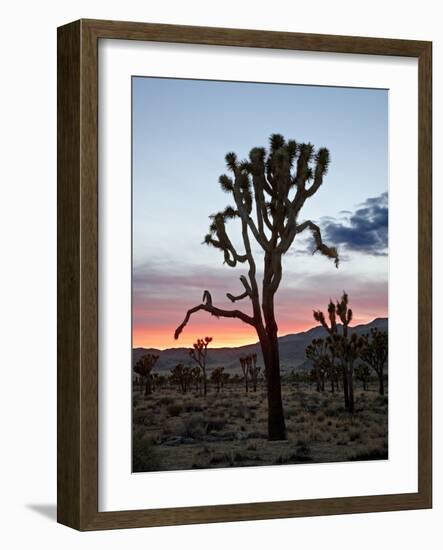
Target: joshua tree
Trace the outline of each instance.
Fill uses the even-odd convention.
[[[363,336],[364,340],[364,344],[361,353],[361,359],[367,363],[377,374],[379,381],[379,391],[380,395],[384,395],[384,381],[383,377],[384,366],[388,358],[388,334],[385,332],[381,332],[374,328],[372,328],[369,334]]]
[[[354,389],[353,385],[354,367],[355,362],[360,356],[363,345],[363,339],[354,332],[349,338],[342,335],[337,335],[334,342],[334,346],[338,356],[341,361],[343,369],[345,373],[348,391],[348,408],[349,412],[354,413],[355,406],[354,403]]]
[[[250,151],[248,160],[239,162],[235,153],[227,153],[226,158],[227,167],[233,176],[223,175],[218,179],[222,189],[232,197],[234,204],[211,216],[209,232],[203,242],[221,251],[227,266],[235,267],[239,264],[248,264],[248,275],[239,277],[244,290],[238,295],[228,293],[227,297],[234,303],[245,298],[251,301],[252,314],[236,309],[224,309],[214,306],[209,290],[203,292],[202,303],[188,310],[184,320],[174,333],[177,339],[194,313],[204,311],[216,317],[236,318],[254,328],[259,340],[265,366],[268,407],[268,435],[270,440],[287,439],[282,402],[278,331],[274,308],[274,300],[282,279],[282,258],[290,248],[295,238],[306,230],[312,233],[317,251],[338,263],[337,249],[324,245],[319,227],[310,220],[299,222],[299,215],[305,202],[316,193],[322,184],[329,165],[329,152],[325,147],[315,151],[311,143],[297,143],[293,140],[286,141],[280,134],[273,134],[270,139],[270,150],[257,147]],[[226,223],[236,218],[240,225],[244,250],[238,251],[228,235]],[[256,260],[253,254],[253,239],[264,253],[256,257],[263,260],[263,282],[261,292],[258,287]]]
[[[195,387],[195,391],[199,393],[201,396],[201,379],[202,379],[201,375],[201,371],[200,367],[196,366],[191,369],[191,376]]]
[[[151,372],[153,368],[159,357],[158,355],[149,354],[145,354],[138,360],[134,366],[134,371],[143,378],[145,379],[145,395],[151,394],[152,390],[152,377]]]
[[[255,393],[257,390],[258,378],[261,368],[257,366],[257,355],[258,354],[254,353],[249,356],[250,358],[250,364],[249,371],[251,379],[253,390]]]
[[[205,397],[207,394],[207,385],[206,368],[206,364],[208,348],[209,343],[212,341],[212,337],[206,337],[203,339],[198,339],[193,345],[193,347],[190,351],[190,357],[197,363],[200,368],[202,372],[203,382],[203,392]]]
[[[261,369],[257,365],[257,353],[253,353],[246,356],[240,358],[240,363],[245,383],[245,390],[247,394],[249,390],[249,381],[251,381],[254,393],[257,391],[257,386],[259,373]]]
[[[341,338],[348,339],[348,327],[352,319],[352,310],[348,308],[348,295],[344,292],[340,301],[335,304],[330,300],[328,307],[329,326],[326,320],[323,312],[319,310],[313,312],[313,316],[316,321],[320,323],[330,336],[328,341],[332,360],[335,364],[335,358],[339,352],[343,351],[343,346],[339,345]],[[350,409],[349,386],[349,377],[347,374],[346,367],[342,362],[340,366],[342,371],[343,388],[345,407]],[[338,336],[337,323],[337,315],[343,326],[343,332],[342,336]]]
[[[213,369],[211,373],[211,380],[215,383],[216,387],[216,392],[219,393],[221,388],[223,384],[223,375],[224,367],[218,367],[214,369]]]
[[[357,379],[358,380],[362,382],[363,390],[367,391],[368,387],[368,383],[370,376],[370,370],[367,364],[363,363],[360,363],[355,370],[355,375]]]
[[[240,360],[241,369],[243,374],[245,385],[245,392],[248,393],[249,389],[249,375],[250,361],[249,356],[245,356],[247,357],[240,357],[239,362]]]
[[[318,339],[313,339],[306,349],[306,357],[312,362],[316,381],[316,388],[318,392],[325,390],[325,378],[327,358],[328,349],[326,341],[320,338]]]
[[[221,388],[223,389],[225,385],[229,382],[230,378],[230,374],[228,373],[223,373],[221,383]]]
[[[184,369],[185,368],[183,364],[179,362],[171,371],[171,382],[177,384],[178,388],[182,393],[186,392],[185,384]]]

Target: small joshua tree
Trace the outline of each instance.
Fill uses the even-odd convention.
[[[246,357],[240,357],[239,362],[240,360],[241,369],[243,374],[245,385],[245,392],[248,393],[249,389],[249,378],[250,360],[249,356],[244,356]]]
[[[196,366],[191,369],[191,375],[192,381],[194,384],[195,391],[201,395],[202,391],[202,383],[201,385],[202,380],[201,371],[200,367]]]
[[[360,363],[355,370],[355,375],[357,380],[359,380],[362,384],[363,390],[367,392],[368,386],[368,382],[370,378],[370,370],[367,364],[363,363]]]
[[[225,372],[224,372],[222,376],[221,385],[222,390],[225,386],[225,385],[229,383],[230,379],[230,374]]]
[[[245,385],[245,390],[247,394],[249,390],[249,381],[251,381],[253,390],[255,392],[257,391],[258,377],[261,369],[257,365],[257,353],[253,353],[246,356],[240,358],[240,363],[244,379]]]
[[[216,392],[219,393],[223,383],[223,375],[224,367],[217,367],[211,371],[211,380],[216,386]]]
[[[185,387],[184,366],[182,363],[178,363],[171,371],[171,382],[175,384],[177,384],[178,389],[181,393],[185,393],[186,389]]]
[[[257,391],[258,379],[261,368],[257,366],[257,355],[256,353],[252,353],[249,357],[250,357],[250,364],[249,371],[253,389],[254,393],[255,392]]]
[[[325,148],[314,149],[312,143],[297,143],[293,140],[286,141],[281,134],[273,134],[270,138],[269,151],[261,147],[251,149],[248,160],[240,161],[234,152],[226,154],[226,165],[233,177],[224,174],[219,179],[220,186],[233,199],[233,204],[211,216],[209,232],[204,238],[204,243],[214,247],[223,254],[224,261],[230,268],[242,264],[248,265],[248,274],[240,277],[242,292],[235,295],[228,292],[227,296],[233,303],[245,299],[249,300],[252,311],[248,313],[238,309],[223,309],[214,305],[211,294],[207,289],[203,293],[202,302],[188,310],[183,321],[174,332],[177,339],[195,312],[204,311],[214,316],[238,319],[254,328],[260,343],[265,368],[268,408],[268,436],[270,440],[286,440],[286,430],[283,410],[278,335],[278,326],[275,315],[275,297],[283,277],[283,257],[291,247],[296,237],[308,230],[312,235],[315,245],[314,251],[332,259],[338,267],[338,254],[336,249],[323,243],[320,228],[311,220],[299,221],[299,215],[306,201],[315,195],[321,186],[330,161],[329,151]],[[238,251],[228,234],[227,223],[232,220],[238,220],[241,230],[243,249]],[[258,284],[256,260],[263,261],[263,282],[261,291]],[[255,243],[262,250],[262,255],[254,255]]]
[[[159,357],[158,355],[149,354],[145,354],[138,360],[134,366],[134,371],[145,380],[145,395],[151,394],[152,390],[152,377],[151,372]]]
[[[386,332],[382,332],[375,328],[372,328],[369,334],[364,335],[364,344],[361,353],[361,359],[367,363],[377,374],[379,382],[379,394],[384,396],[384,367],[388,358],[388,335]]]
[[[354,388],[353,384],[354,374],[354,365],[356,360],[360,357],[363,344],[363,339],[354,332],[350,337],[346,337],[343,335],[336,336],[334,343],[335,349],[337,354],[340,359],[346,377],[348,392],[348,408],[349,412],[354,413],[355,408],[354,397]]]
[[[203,382],[203,392],[205,397],[207,394],[207,386],[206,365],[208,349],[208,344],[212,341],[212,337],[206,337],[203,339],[198,339],[193,345],[193,347],[190,351],[190,357],[197,363],[200,368],[202,372]]]
[[[324,313],[319,310],[313,312],[313,316],[316,321],[320,323],[330,336],[328,343],[333,361],[343,349],[343,345],[339,345],[341,338],[348,339],[348,327],[352,319],[353,314],[352,310],[348,308],[348,296],[344,291],[341,300],[335,303],[330,300],[328,307],[329,326],[326,320]],[[345,407],[350,409],[349,384],[349,378],[346,367],[342,360],[340,367],[342,372],[343,388]],[[338,333],[337,322],[337,315],[342,323],[342,327],[343,333],[341,337]]]
[[[316,388],[318,392],[325,390],[325,379],[328,348],[325,340],[318,338],[320,339],[313,339],[306,349],[306,357],[312,362],[316,381]]]

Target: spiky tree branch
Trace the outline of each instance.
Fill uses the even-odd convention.
[[[254,326],[254,319],[241,311],[237,310],[227,310],[221,309],[212,305],[212,300],[209,291],[205,290],[202,303],[188,310],[184,320],[176,330],[174,336],[177,339],[190,319],[193,314],[199,311],[205,311],[216,317],[237,318],[248,324]]]

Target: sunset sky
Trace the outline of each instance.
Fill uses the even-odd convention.
[[[197,337],[213,336],[212,347],[236,346],[258,341],[254,330],[238,320],[216,319],[204,311],[194,315],[178,341],[174,339],[174,330],[183,320],[186,310],[200,303],[204,289],[210,290],[215,305],[231,310],[233,305],[226,297],[226,292],[237,294],[243,290],[238,277],[247,271],[244,265],[233,269],[223,264],[222,252],[201,243],[210,223],[208,216],[230,204],[230,197],[221,191],[217,177],[226,172],[224,155],[233,150],[239,158],[246,158],[252,146],[267,146],[270,133],[281,133],[287,138],[329,148],[331,157],[329,171],[320,190],[306,202],[298,220],[311,219],[320,225],[325,244],[338,246],[341,257],[339,270],[330,260],[318,254],[312,255],[314,245],[308,234],[296,238],[284,261],[284,274],[276,299],[277,320],[280,335],[302,331],[313,327],[312,309],[325,309],[330,298],[335,299],[346,289],[354,315],[354,324],[363,323],[388,314],[388,91],[375,90],[270,84],[219,82],[133,77],[133,346],[160,348],[191,346]],[[238,223],[234,219],[227,227],[232,239],[240,246]],[[235,306],[249,313],[251,305],[244,299]],[[263,255],[258,245],[254,249],[259,270]]]

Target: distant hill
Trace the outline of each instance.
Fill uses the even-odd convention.
[[[281,368],[284,373],[293,370],[303,370],[308,367],[305,354],[306,347],[315,338],[325,337],[327,334],[324,328],[319,325],[305,332],[285,335],[279,338],[279,344]],[[223,366],[227,370],[239,370],[239,357],[255,352],[258,356],[258,364],[263,367],[263,362],[259,343],[233,348],[210,348],[207,363],[208,367]],[[134,364],[143,354],[152,353],[160,356],[156,366],[156,371],[168,371],[173,368],[179,363],[192,364],[189,354],[189,348],[172,348],[164,350],[160,350],[153,348],[133,348],[133,360]],[[350,327],[350,333],[355,332],[360,335],[368,332],[372,328],[376,328],[382,331],[388,331],[388,318],[376,318],[370,323]],[[339,324],[339,331],[343,328]]]

